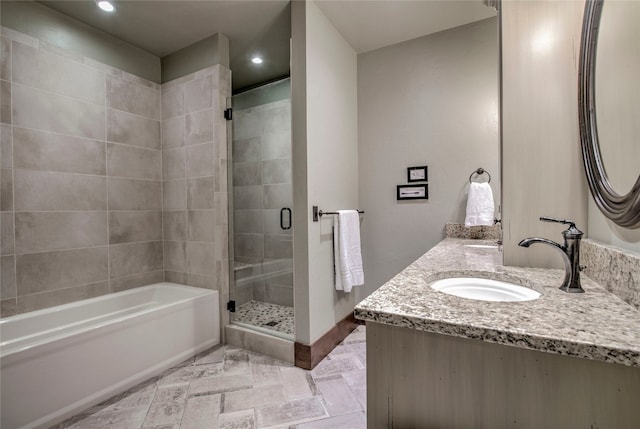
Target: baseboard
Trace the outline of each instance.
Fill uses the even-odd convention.
[[[296,342],[294,346],[295,366],[305,369],[311,370],[323,359],[341,342],[362,322],[355,319],[353,313],[351,313],[340,321],[325,334],[311,345],[307,345]]]

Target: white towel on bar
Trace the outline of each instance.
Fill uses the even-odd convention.
[[[335,282],[336,290],[342,290],[345,292],[350,292],[353,286],[364,285],[364,276],[361,252],[360,230],[359,213],[355,210],[339,210],[336,222],[334,228],[334,252],[335,274]]]
[[[466,212],[465,226],[480,226],[482,225],[489,226],[494,224],[494,203],[492,190],[488,182],[479,183],[471,182],[469,188]]]

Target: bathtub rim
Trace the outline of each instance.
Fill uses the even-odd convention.
[[[160,287],[169,287],[175,289],[183,289],[187,288],[191,291],[199,293],[136,312],[127,314],[93,324],[80,326],[78,328],[52,335],[41,340],[8,350],[4,350],[0,342],[0,365],[8,365],[13,361],[12,356],[22,352],[26,358],[33,353],[37,353],[39,349],[56,341],[71,341],[72,336],[82,336],[91,331],[108,332],[112,329],[117,329],[117,324],[126,320],[134,318],[148,319],[153,313],[158,311],[169,312],[177,311],[192,302],[195,298],[218,294],[219,298],[219,291],[201,288],[168,282],[159,282],[148,285],[77,301],[47,308],[24,313],[0,319],[0,335],[3,325],[11,321],[17,321],[42,314],[61,311],[70,308],[75,308],[87,304],[101,301],[116,295],[120,296],[129,295]]]

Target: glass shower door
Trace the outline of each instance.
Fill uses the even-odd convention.
[[[288,78],[236,95],[232,98],[233,112],[232,164],[233,202],[233,272],[234,278],[231,295],[235,302],[236,311],[230,315],[232,323],[293,340],[293,236],[292,219],[293,191],[292,187],[290,86]]]

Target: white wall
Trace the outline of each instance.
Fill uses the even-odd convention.
[[[579,139],[577,91],[578,85],[577,68],[584,1],[507,1],[501,3],[502,37],[502,137],[504,265],[543,267],[561,267],[562,263],[557,251],[548,246],[537,245],[527,248],[518,247],[517,242],[526,237],[536,236],[562,241],[561,231],[567,226],[540,222],[538,218],[543,215],[574,220],[579,228],[587,232],[587,187],[583,169]]]
[[[306,344],[313,343],[353,310],[357,292],[349,294],[335,291],[333,284],[332,216],[325,217],[319,222],[312,222],[312,205],[331,211],[358,207],[357,55],[320,10],[313,1],[292,3],[293,26],[292,73],[292,86],[294,190],[295,313],[296,341]],[[301,88],[303,79],[305,88]]]
[[[470,24],[359,55],[358,60],[358,110],[360,203],[366,212],[362,226],[363,253],[367,293],[372,292],[444,238],[444,227],[446,222],[464,222],[469,174],[480,166],[492,174],[492,186],[497,207],[500,197],[498,101],[498,30],[497,17]],[[407,183],[407,167],[429,165],[429,201],[396,202],[396,185]]]

